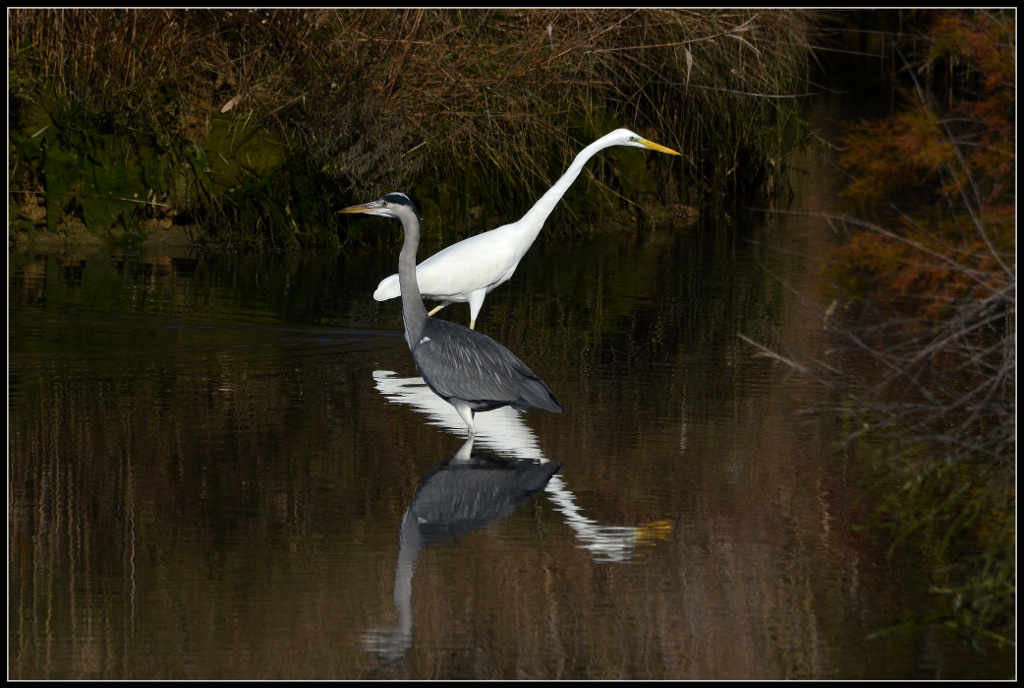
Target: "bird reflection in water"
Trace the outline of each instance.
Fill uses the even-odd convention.
[[[581,547],[586,548],[597,562],[629,562],[635,557],[638,547],[665,540],[671,530],[671,524],[663,519],[639,526],[604,525],[584,515],[583,510],[576,502],[576,497],[568,488],[563,476],[554,474],[544,487],[545,493],[556,509],[563,514],[565,522],[573,529]],[[522,412],[509,407],[503,407],[481,415],[477,420],[476,442],[478,447],[487,447],[503,457],[548,462],[538,444],[535,434],[523,421]],[[409,405],[427,416],[429,424],[438,425],[455,434],[460,434],[463,428],[460,418],[448,404],[431,392],[420,377],[400,378],[392,371],[374,371],[377,389],[392,402]]]
[[[534,494],[541,491],[561,466],[560,462],[541,462],[523,459],[507,462],[486,452],[473,450],[474,439],[470,437],[453,457],[435,466],[425,474],[403,517],[394,583],[394,599],[398,620],[393,628],[375,630],[363,636],[363,648],[385,662],[392,663],[403,660],[413,641],[412,579],[419,553],[426,539],[455,537],[484,527],[512,514]],[[427,390],[432,398],[442,401]]]

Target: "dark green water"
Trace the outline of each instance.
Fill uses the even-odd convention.
[[[871,507],[851,477],[838,396],[757,352],[738,333],[807,356],[828,357],[829,343],[813,304],[823,302],[820,258],[833,238],[827,224],[807,214],[751,215],[591,241],[535,245],[510,282],[487,298],[477,328],[507,345],[547,381],[565,408],[564,415],[499,411],[478,415],[479,437],[470,449],[455,412],[417,385],[397,301],[378,304],[370,296],[378,280],[393,272],[399,248],[361,257],[124,256],[107,253],[15,254],[9,257],[9,677],[16,679],[361,679],[787,679],[1007,678],[1015,674],[1013,650],[973,649],[935,632],[868,639],[868,634],[928,605],[925,578],[911,562],[886,560],[885,544],[861,529]],[[838,186],[826,164],[812,153],[795,185],[797,211],[829,207]],[[470,521],[436,515],[451,505],[478,515]],[[446,308],[444,317],[467,322],[468,307]]]

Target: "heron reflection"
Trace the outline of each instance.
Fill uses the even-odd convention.
[[[456,537],[509,516],[544,487],[561,466],[560,462],[525,460],[505,461],[487,452],[473,450],[474,439],[470,437],[453,457],[431,468],[423,477],[402,519],[393,595],[397,614],[397,624],[392,628],[376,630],[364,635],[364,649],[386,662],[396,662],[404,658],[413,642],[412,580],[419,553],[427,539]],[[438,398],[427,390],[430,397]]]
[[[666,538],[672,526],[666,521],[657,521],[640,526],[605,525],[584,515],[575,495],[569,490],[563,476],[553,474],[543,489],[557,510],[563,514],[565,521],[574,531],[581,547],[586,548],[598,562],[627,562],[632,560],[639,546],[653,543]],[[538,460],[547,463],[533,432],[523,421],[521,412],[509,407],[504,407],[482,415],[477,420],[475,443],[510,459]],[[392,402],[409,405],[427,416],[430,424],[440,426],[458,435],[464,427],[452,406],[433,394],[420,377],[401,378],[391,371],[374,371],[375,387]]]

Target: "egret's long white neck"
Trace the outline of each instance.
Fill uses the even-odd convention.
[[[531,243],[536,239],[546,220],[565,193],[579,176],[588,160],[601,150],[614,144],[609,141],[613,135],[611,134],[599,139],[582,150],[575,158],[572,164],[558,180],[534,205],[523,217],[519,222],[528,234],[523,236]]]

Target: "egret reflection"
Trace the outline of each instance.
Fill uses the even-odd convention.
[[[545,493],[575,533],[581,547],[589,550],[597,562],[627,562],[632,560],[639,546],[652,544],[666,538],[671,529],[669,521],[657,521],[640,526],[605,525],[584,515],[575,495],[569,490],[563,476],[553,474],[544,488]],[[523,420],[521,412],[509,407],[503,407],[477,417],[475,440],[478,446],[483,446],[506,458],[548,462],[537,442],[536,436]],[[454,434],[461,434],[464,424],[452,406],[433,394],[420,377],[401,378],[391,371],[374,371],[375,387],[392,402],[411,406],[427,416],[429,424],[439,426]]]
[[[452,538],[487,526],[510,515],[544,487],[561,466],[560,462],[525,460],[505,461],[487,452],[474,451],[471,436],[454,456],[430,469],[423,477],[402,519],[399,549],[395,573],[393,597],[397,615],[397,623],[393,628],[378,629],[363,636],[363,648],[385,662],[397,662],[404,658],[413,642],[414,630],[412,599],[412,581],[419,553],[426,541],[433,538]],[[427,394],[438,401],[444,403],[428,390]]]

